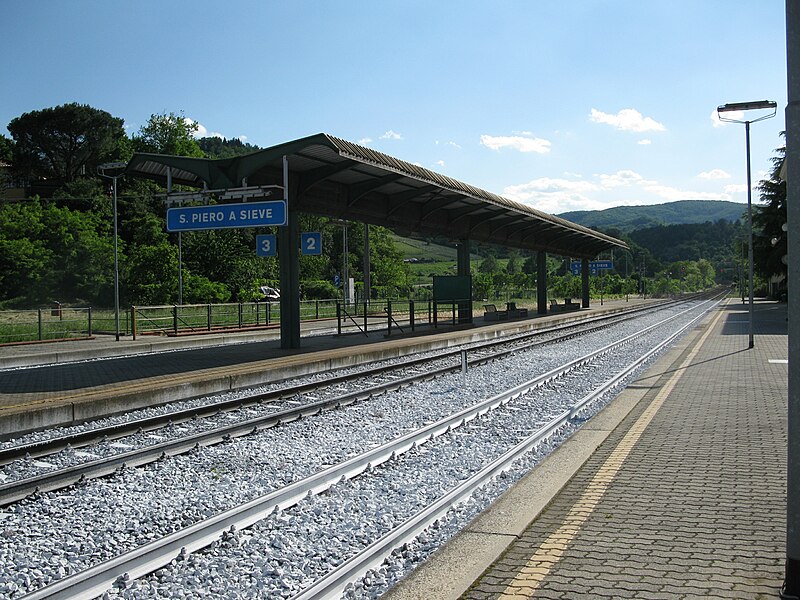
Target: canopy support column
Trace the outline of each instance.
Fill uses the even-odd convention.
[[[294,207],[296,203],[296,195],[293,189],[288,186],[288,159],[284,156],[283,162],[284,172],[284,192],[287,203],[287,225],[279,227],[278,239],[280,282],[280,315],[281,349],[293,349],[300,348],[299,250],[299,223],[298,212]]]
[[[470,244],[468,239],[461,239],[457,245],[457,276],[470,276]],[[458,303],[458,323],[472,323],[472,313],[471,284],[470,287],[470,297],[466,301]]]
[[[582,296],[582,308],[590,308],[590,296],[589,273],[589,258],[582,258],[581,263]]]
[[[364,295],[363,302],[369,302],[371,298],[370,256],[369,233],[369,223],[364,223],[364,238],[363,259]]]
[[[537,251],[537,314],[542,315],[547,314],[547,272],[546,263],[547,253],[544,251]]]

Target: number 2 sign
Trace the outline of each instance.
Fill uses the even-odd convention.
[[[322,255],[322,241],[320,232],[305,232],[301,234],[301,254],[306,255]]]

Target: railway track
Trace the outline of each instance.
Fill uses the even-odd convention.
[[[478,366],[536,346],[560,343],[636,317],[642,313],[665,308],[661,306],[638,308],[621,315],[608,316],[544,329],[507,339],[496,340],[369,368],[280,388],[270,391],[120,423],[90,430],[0,449],[0,464],[8,465],[6,478],[0,485],[0,506],[6,506],[34,493],[58,490],[86,480],[110,475],[122,468],[137,467],[168,457],[176,456],[200,447],[216,444],[357,402],[443,375]],[[235,422],[224,422],[186,434],[179,425],[236,411]],[[250,417],[248,407],[263,407],[262,414]],[[124,438],[138,436],[139,440],[123,443]],[[168,428],[178,431],[161,431]]]
[[[244,504],[218,514],[98,565],[39,589],[25,597],[93,597],[116,585],[118,590],[124,590],[130,581],[211,544],[222,544],[236,537],[240,531],[296,504],[307,502],[309,497],[353,479],[364,473],[373,474],[379,465],[399,463],[404,453],[417,451],[424,446],[435,445],[439,439],[461,434],[478,438],[486,436],[482,423],[493,413],[511,410],[508,406],[538,401],[525,399],[534,392],[553,387],[556,381],[579,371],[585,380],[587,372],[610,369],[608,355],[627,345],[641,343],[650,331],[654,333],[686,313],[680,313],[574,359],[483,400],[318,471]],[[398,524],[353,556],[301,592],[296,598],[333,597],[367,569],[375,568],[391,550],[406,543],[493,477],[506,470],[514,460],[567,426],[579,413],[613,388],[658,350],[700,319],[701,314],[684,323],[679,330],[629,361],[611,377],[590,386],[578,401],[568,403],[540,418],[539,425],[512,444],[507,451],[494,458],[408,519]],[[514,414],[510,415],[504,428],[514,427]],[[602,367],[596,365],[605,360]]]

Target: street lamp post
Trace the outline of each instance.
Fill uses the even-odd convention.
[[[343,277],[342,281],[343,287],[343,300],[346,305],[352,300],[349,296],[349,275],[348,264],[349,260],[348,251],[348,244],[347,235],[348,221],[344,219],[339,219],[330,221],[333,224],[342,227],[343,261]]]
[[[116,341],[120,341],[120,321],[119,298],[119,278],[118,255],[118,235],[117,212],[117,180],[124,175],[124,171],[127,166],[127,162],[114,162],[98,165],[98,175],[113,180],[113,235],[114,257],[114,289],[115,311],[115,331]]]
[[[745,124],[746,142],[747,201],[748,211],[748,272],[749,312],[748,326],[749,348],[754,348],[753,317],[753,241],[752,218],[752,192],[750,158],[750,124],[774,117],[776,113],[777,102],[764,100],[751,102],[729,103],[718,107],[717,111],[720,121],[727,122],[741,123]],[[753,119],[744,120],[723,116],[724,113],[734,112],[741,113],[750,110],[764,110],[762,109],[772,110],[769,114]]]

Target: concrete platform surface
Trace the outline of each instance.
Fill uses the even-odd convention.
[[[785,549],[787,414],[787,305],[758,301],[755,313],[755,347],[748,350],[747,307],[730,298],[592,420],[423,565],[383,597],[389,600],[464,598],[473,600],[543,598],[642,599],[777,598],[782,581]]]

